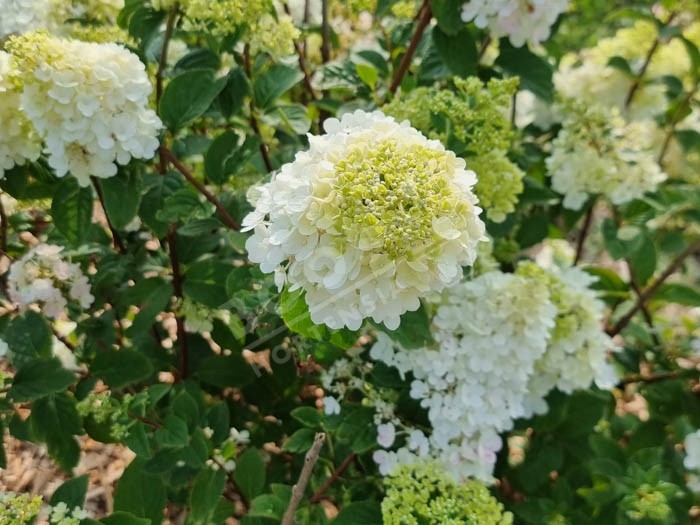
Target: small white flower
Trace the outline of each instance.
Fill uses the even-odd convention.
[[[384,448],[390,448],[393,444],[395,440],[395,428],[393,424],[389,422],[389,423],[380,424],[377,428],[377,440],[378,444]]]
[[[324,413],[327,415],[336,415],[340,413],[341,407],[337,399],[333,397],[325,396],[323,400]]]
[[[700,470],[700,430],[696,430],[696,431],[687,435],[684,441],[684,445],[686,456],[684,459],[684,465],[687,470]]]

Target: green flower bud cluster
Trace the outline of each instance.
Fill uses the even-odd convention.
[[[624,515],[624,517],[620,516],[620,523],[626,523],[669,524],[674,523],[674,514],[669,502],[669,496],[678,488],[674,485],[666,482],[662,482],[654,485],[646,483],[639,486],[633,493],[626,496],[621,500],[618,514]]]
[[[384,525],[509,525],[513,523],[513,516],[508,512],[504,512],[503,507],[481,482],[473,480],[458,484],[433,464],[402,465],[390,476],[385,479],[386,495],[381,505]]]
[[[415,246],[433,240],[440,241],[433,224],[435,217],[445,216],[459,218],[469,213],[469,204],[456,193],[449,180],[453,172],[454,155],[450,152],[430,149],[419,145],[402,145],[390,139],[369,147],[355,146],[336,166],[337,185],[336,214],[337,229],[343,231],[350,244],[364,250],[378,247],[395,259],[410,252]],[[455,229],[461,231],[461,225]]]
[[[411,124],[429,137],[441,141],[468,159],[468,167],[477,173],[478,180],[475,191],[490,220],[501,223],[509,212],[514,211],[519,195],[523,190],[522,180],[525,174],[506,156],[514,135],[506,109],[510,106],[512,97],[517,90],[518,78],[504,80],[492,79],[486,85],[478,79],[470,77],[466,79],[457,78],[453,80],[456,90],[421,87],[401,95],[382,108],[384,112],[400,120],[408,119]],[[462,144],[455,145],[455,140]]]
[[[128,436],[130,423],[129,411],[128,407],[130,403],[130,396],[121,403],[111,396],[111,391],[107,391],[98,393],[92,392],[77,403],[77,410],[82,418],[92,417],[96,423],[101,424],[106,423],[110,423],[110,434],[114,439],[121,440]]]
[[[0,522],[4,525],[26,525],[32,522],[39,512],[42,502],[41,498],[38,495],[33,497],[28,494],[22,494],[18,495],[9,491],[8,493],[0,493]]]

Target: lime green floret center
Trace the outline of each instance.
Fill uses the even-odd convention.
[[[433,228],[433,218],[449,217],[456,228],[463,227],[470,205],[458,192],[450,180],[454,173],[454,156],[449,152],[430,149],[424,146],[412,144],[406,145],[400,144],[395,140],[388,139],[372,144],[358,144],[350,147],[345,157],[335,165],[336,180],[334,205],[337,209],[334,226],[338,231],[342,231],[349,244],[363,250],[376,249],[396,259],[421,246],[439,239]]]

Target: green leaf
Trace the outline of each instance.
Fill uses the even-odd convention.
[[[373,90],[379,77],[379,73],[376,68],[370,65],[366,64],[356,64],[355,66],[357,74],[364,84],[366,84],[369,88]]]
[[[50,500],[50,505],[55,506],[61,502],[65,503],[70,510],[76,507],[83,507],[88,486],[88,475],[84,475],[68,480],[58,487],[54,492]]]
[[[261,493],[265,485],[266,475],[264,459],[262,453],[258,450],[254,448],[250,448],[243,453],[236,461],[236,468],[233,474],[233,477],[241,491],[248,501],[250,501]]]
[[[183,186],[183,182],[182,178],[178,173],[170,172],[151,179],[150,188],[142,198],[139,211],[139,215],[145,224],[159,237],[164,236],[167,232],[168,222],[158,218],[159,211],[164,208],[166,198]]]
[[[105,518],[100,519],[104,525],[151,525],[156,522],[146,518],[140,518],[128,512],[118,511]]]
[[[188,444],[189,440],[189,435],[186,422],[180,417],[170,414],[164,418],[163,426],[157,429],[154,435],[156,441],[162,448],[173,448],[182,447]]]
[[[106,213],[114,227],[118,230],[123,230],[134,218],[138,211],[141,200],[142,181],[140,176],[134,172],[124,173],[124,169],[117,176],[100,180],[99,184],[102,189],[105,209]]]
[[[9,395],[15,402],[32,401],[45,396],[66,390],[71,385],[77,381],[76,376],[71,372],[63,368],[60,361],[56,358],[38,358],[24,364],[18,371],[13,380]]]
[[[226,292],[226,278],[233,268],[231,264],[218,261],[214,259],[208,259],[196,262],[190,265],[185,272],[184,277],[183,289],[185,296],[195,301],[211,308],[217,308],[228,301],[228,296]]]
[[[126,348],[120,350],[110,349],[98,353],[92,364],[91,369],[92,374],[100,378],[113,389],[119,389],[129,384],[137,382],[146,378],[153,372],[153,367],[150,361],[138,351]]]
[[[453,35],[448,35],[439,26],[433,27],[432,36],[433,42],[438,53],[450,71],[456,75],[464,77],[476,74],[476,69],[478,61],[478,55],[475,41],[468,29],[464,27]]]
[[[10,320],[2,336],[8,346],[10,362],[18,369],[31,360],[42,357],[52,357],[52,339],[51,330],[44,318],[33,311],[29,311]]]
[[[520,88],[529,90],[539,98],[547,102],[553,102],[553,96],[554,88],[552,79],[553,75],[553,67],[543,58],[533,53],[525,46],[517,48],[512,46],[507,38],[502,38],[499,43],[500,52],[495,64],[511,75],[520,77]]]
[[[300,453],[308,451],[312,446],[316,432],[312,429],[307,428],[303,428],[293,433],[283,445],[282,450],[291,452]]]
[[[430,329],[430,320],[424,305],[422,303],[418,310],[406,312],[402,315],[400,325],[396,330],[390,330],[382,326],[381,329],[391,337],[391,339],[397,342],[406,349],[418,348],[431,345],[434,341]]]
[[[114,497],[114,510],[130,512],[139,517],[148,519],[153,524],[160,524],[163,520],[163,509],[166,503],[165,487],[162,480],[159,476],[149,475],[143,471],[144,460],[137,457],[126,468],[118,482]]]
[[[207,69],[215,71],[219,69],[221,66],[219,55],[208,49],[204,48],[196,48],[191,50],[176,63],[174,67],[175,70],[186,70]]]
[[[238,136],[229,129],[216,138],[211,144],[205,157],[205,174],[208,179],[217,184],[223,184],[231,173],[227,169],[227,162],[234,154],[238,147]]]
[[[219,388],[235,387],[240,388],[250,383],[256,378],[251,365],[238,354],[227,355],[217,355],[206,358],[201,361],[195,373],[200,379],[203,382]]]
[[[73,177],[65,177],[59,185],[53,198],[51,206],[51,215],[55,226],[72,245],[76,246],[84,243],[91,224],[93,205],[93,197],[90,189],[79,186],[77,180]]]
[[[375,501],[361,501],[351,503],[343,508],[336,518],[332,523],[334,525],[376,525],[383,522],[380,502]]]
[[[132,325],[126,331],[128,336],[133,337],[149,329],[158,314],[163,311],[170,300],[172,293],[172,285],[159,278],[150,278],[139,282],[128,291],[127,298],[131,303],[139,306],[139,312],[134,318]],[[147,291],[146,295],[135,300],[130,298],[138,292]]]
[[[251,507],[246,517],[256,518],[254,517],[274,519],[278,521],[282,519],[287,506],[287,502],[274,495],[268,494],[264,494],[255,498],[251,503]]]
[[[276,99],[286,92],[303,79],[303,74],[299,69],[279,64],[275,64],[263,74],[259,76],[255,79],[253,91],[256,106],[262,109],[268,109],[272,107]]]
[[[700,306],[700,292],[697,290],[686,285],[674,283],[662,284],[653,296],[653,300],[660,300],[690,306]]]
[[[77,465],[80,454],[80,448],[73,435],[81,432],[81,421],[76,406],[76,402],[74,398],[65,393],[59,393],[36,400],[33,404],[30,419],[31,431],[35,438],[46,443],[49,454],[64,471],[70,471]]]
[[[322,417],[318,410],[309,406],[303,406],[295,408],[291,411],[290,415],[296,420],[306,427],[316,429],[320,428]]]
[[[309,131],[311,123],[308,117],[306,108],[300,104],[280,104],[274,109],[275,115],[279,117],[288,132],[299,135],[304,135]]]
[[[657,254],[655,246],[651,237],[648,233],[643,233],[640,245],[631,255],[629,259],[633,275],[638,283],[641,285],[645,284],[654,273],[657,263]]]
[[[287,326],[293,331],[305,337],[321,340],[327,339],[328,329],[323,325],[316,325],[311,319],[308,307],[306,303],[303,291],[299,290],[290,293],[286,287],[282,294],[280,304],[281,312],[281,316]]]
[[[218,98],[219,107],[224,117],[228,118],[242,108],[244,102],[250,91],[250,85],[246,75],[242,68],[232,68],[226,77],[226,84]]]
[[[461,10],[464,0],[433,0],[430,2],[433,13],[442,32],[451,36],[457,34],[465,25],[461,18]]]
[[[172,79],[164,91],[160,103],[159,112],[164,124],[172,131],[182,128],[203,114],[209,107],[225,86],[227,81],[226,77],[216,79],[214,71],[207,69],[186,71]]]
[[[189,500],[190,508],[190,515],[188,520],[188,524],[197,525],[208,525],[212,523],[211,519],[216,509],[217,503],[224,489],[226,481],[226,477],[225,473],[222,469],[214,470],[207,468],[203,468],[195,478]]]
[[[185,187],[175,191],[164,199],[163,206],[156,214],[157,219],[168,223],[175,222],[187,222],[188,220],[209,218],[213,213],[215,207],[208,202],[203,200],[195,190]]]

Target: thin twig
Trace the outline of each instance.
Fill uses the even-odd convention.
[[[216,458],[213,455],[210,459],[222,470],[223,470],[226,476],[231,487],[238,497],[245,508],[246,513],[250,507],[250,504],[235,481],[233,474],[226,469],[223,463]]]
[[[311,78],[306,62],[304,49],[301,43],[295,40],[293,43],[295,49],[298,57],[298,62],[303,74],[304,85],[313,100],[318,100],[319,96],[312,85]],[[287,2],[283,2],[283,7],[287,15],[292,16]]]
[[[432,17],[432,12],[429,0],[425,0],[419,14],[418,21],[415,31],[407,49],[396,71],[393,79],[389,88],[389,91],[393,96],[401,83],[412,61],[413,56],[419,44],[425,30],[429,24]]]
[[[351,452],[333,472],[329,478],[324,483],[309,499],[309,503],[316,503],[320,501],[325,493],[337,478],[342,475],[342,474],[356,458],[356,454]]]
[[[322,18],[321,33],[322,37],[321,52],[322,61],[324,64],[330,61],[330,30],[329,17],[328,0],[322,0],[321,4],[322,10]]]
[[[163,78],[165,69],[167,65],[167,58],[169,45],[174,29],[178,13],[178,5],[176,4],[171,9],[168,16],[159,58],[158,67],[156,74],[156,90],[155,94],[157,107],[159,103],[163,92]]]
[[[669,129],[664,138],[660,152],[657,161],[659,165],[662,165],[664,159],[675,131],[676,126],[683,116],[683,112],[697,92],[698,87],[696,84],[695,88],[688,93],[681,104],[676,109],[671,120]]]
[[[623,378],[617,385],[619,387],[629,384],[638,383],[644,383],[648,384],[660,382],[673,379],[682,379],[686,377],[694,377],[697,373],[695,370],[681,371],[676,370],[671,372],[649,376],[645,376],[637,374]]]
[[[214,205],[224,223],[234,231],[238,231],[240,228],[222,204],[202,183],[198,181],[186,166],[165,146],[161,146],[160,151],[164,158],[176,168],[210,203]]]
[[[608,335],[614,336],[620,333],[629,323],[632,319],[655,293],[658,289],[682,264],[685,259],[692,254],[700,249],[700,239],[698,239],[676,257],[655,281],[648,287],[640,293],[634,306],[611,327],[606,330]]]
[[[255,109],[254,98],[250,97],[249,110],[250,114],[249,118],[249,122],[254,133],[260,138],[261,142],[259,148],[266,168],[269,172],[273,170],[273,165],[272,165],[267,146],[262,138],[257,120],[255,116]],[[249,46],[247,43],[244,48],[243,56],[244,62],[244,69],[249,80],[252,82],[252,70],[250,56]]]
[[[633,99],[641,84],[642,79],[646,72],[650,64],[652,58],[661,43],[661,38],[659,35],[653,43],[646,56],[645,60],[634,81],[626,97],[624,105],[625,109],[629,108]],[[670,25],[676,13],[671,13],[665,25]]]
[[[663,349],[663,343],[656,332],[654,324],[653,317],[646,304],[639,307],[643,317],[650,330],[650,335],[655,346],[659,349]],[[641,295],[642,291],[634,276],[631,263],[629,259],[625,259],[630,275],[630,286],[638,298]]]
[[[325,433],[316,433],[312,446],[305,456],[304,464],[298,482],[293,486],[291,498],[280,525],[293,525],[296,511],[303,497],[306,488],[308,484],[314,467],[318,459],[326,437]]]
[[[481,60],[482,58],[492,41],[492,37],[488,34],[482,41],[478,51],[477,60],[477,65]]]
[[[594,207],[594,203],[591,203],[586,213],[582,227],[578,237],[574,261],[573,264],[575,266],[579,263],[581,258],[583,254],[584,244],[590,230],[593,215]]]
[[[166,236],[170,261],[173,272],[173,293],[180,302],[183,298],[182,274],[181,274],[179,261],[177,255],[175,237],[176,225],[172,224],[169,228]],[[186,379],[188,375],[188,350],[183,315],[176,314],[177,337],[179,350],[178,354],[179,370],[178,376],[180,380]]]
[[[109,228],[112,235],[114,247],[118,252],[122,254],[126,253],[126,248],[118,232],[111,221],[105,204],[104,195],[99,181],[95,176],[91,176],[90,178],[101,205]]]
[[[53,336],[57,339],[63,344],[72,352],[74,352],[76,348],[76,345],[59,333],[53,325],[51,325],[51,329],[53,333]]]

